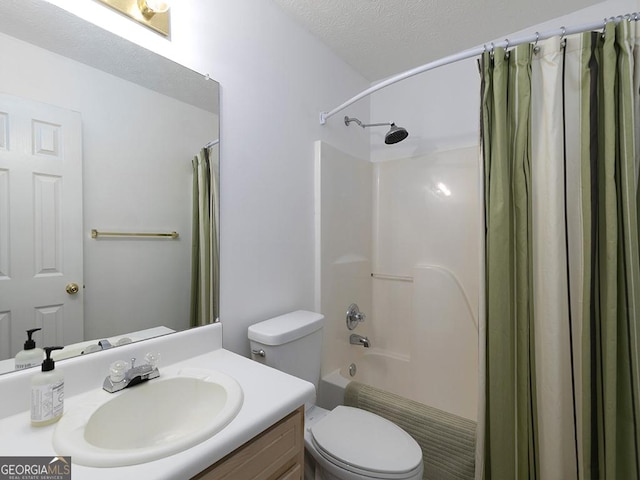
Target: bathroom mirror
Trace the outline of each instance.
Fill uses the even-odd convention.
[[[0,2],[0,51],[4,69],[0,79],[0,153],[8,154],[0,158],[0,364],[0,372],[13,369],[13,357],[24,346],[26,328],[43,327],[34,336],[39,347],[61,343],[67,346],[61,358],[96,349],[99,340],[107,339],[112,345],[190,328],[192,252],[194,158],[206,147],[214,172],[219,160],[219,83],[104,30],[42,0]],[[43,281],[36,286],[27,281],[15,282],[23,268],[30,276],[46,281],[55,294],[41,293]],[[30,162],[24,183],[19,185],[16,165]],[[110,236],[103,233],[142,234],[146,236]],[[47,170],[48,165],[62,165],[61,170]],[[15,195],[30,189],[23,199]],[[17,236],[27,231],[28,239]],[[35,259],[23,260],[35,252]],[[11,158],[7,152],[18,152]]]

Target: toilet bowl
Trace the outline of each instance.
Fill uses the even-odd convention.
[[[305,444],[309,465],[305,465],[306,478],[317,480],[369,480],[373,479],[420,480],[423,474],[422,453],[415,440],[395,424],[375,414],[354,407],[339,406],[330,411],[313,406],[305,413]]]
[[[397,425],[373,413],[351,407],[339,406],[330,411],[314,405],[305,405],[305,480],[418,480],[422,478],[423,469],[421,449],[415,440]],[[323,315],[306,311],[296,311],[249,326],[248,333],[253,359],[262,363],[311,382],[317,388],[320,373]]]

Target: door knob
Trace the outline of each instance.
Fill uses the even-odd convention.
[[[70,283],[66,285],[65,289],[68,294],[73,295],[79,292],[79,288],[78,284],[74,283]]]

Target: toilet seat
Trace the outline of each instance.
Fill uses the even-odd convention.
[[[377,415],[357,408],[338,406],[314,424],[310,429],[312,443],[318,453],[330,463],[350,472],[365,476],[383,479],[394,479],[413,478],[422,467],[422,452],[416,441],[397,425]]]

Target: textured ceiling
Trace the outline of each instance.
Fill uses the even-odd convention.
[[[368,80],[375,81],[463,50],[600,2],[600,0],[360,0],[273,0],[308,30],[315,35]]]

